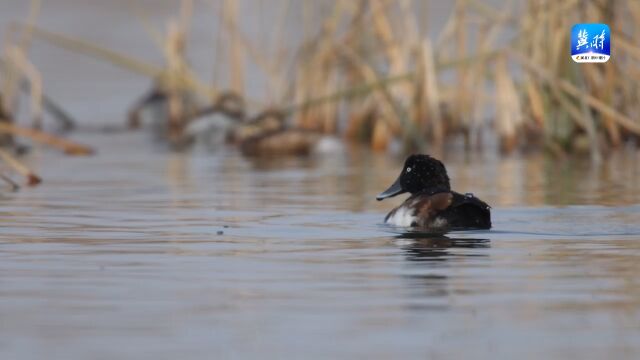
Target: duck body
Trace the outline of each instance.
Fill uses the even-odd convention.
[[[341,142],[336,138],[313,130],[289,126],[285,122],[285,114],[277,110],[266,110],[234,131],[229,138],[230,142],[239,145],[242,154],[249,157],[300,156],[307,156],[322,153],[338,153],[341,149]]]
[[[389,212],[385,218],[385,223],[396,226],[418,228],[429,231],[442,232],[454,230],[487,229],[491,228],[490,206],[472,194],[461,194],[450,189],[449,180],[445,167],[440,161],[427,155],[412,155],[406,161],[403,169],[397,180],[385,191],[378,196],[376,200],[381,200],[407,192],[412,195],[400,205]]]
[[[385,223],[396,226],[407,227],[415,227],[437,231],[461,230],[470,229],[491,229],[490,207],[484,202],[471,194],[462,194],[451,191],[432,194],[426,193],[420,193],[410,196],[404,203],[390,211],[385,218]]]
[[[242,153],[247,156],[266,156],[289,155],[309,155],[320,139],[320,134],[300,129],[283,129],[281,130],[268,131],[248,138],[241,142],[240,148]]]

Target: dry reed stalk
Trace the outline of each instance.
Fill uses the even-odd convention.
[[[295,88],[293,91],[297,102],[306,102],[311,99],[322,98],[337,91],[341,74],[338,64],[337,44],[340,40],[334,39],[338,23],[345,14],[349,15],[349,9],[344,1],[337,1],[331,11],[331,15],[327,16],[320,26],[320,30],[316,36],[308,39],[302,46],[296,58],[297,74],[294,84]],[[315,106],[306,107],[299,112],[294,120],[297,127],[328,133],[335,133],[337,129],[337,102],[324,102]]]
[[[267,98],[268,102],[278,101],[282,101],[285,94],[285,90],[288,79],[287,80],[286,54],[284,36],[284,28],[287,16],[291,8],[291,0],[285,0],[278,12],[277,20],[275,21],[272,41],[266,41],[262,50],[266,54],[268,58],[266,74],[269,74],[270,80],[267,84],[268,90]]]
[[[527,9],[526,11],[529,16],[523,18],[519,28],[519,32],[529,34],[527,38],[522,39],[525,43],[521,45],[529,49],[529,52],[531,58],[540,63],[546,60],[544,58],[543,48],[537,45],[541,44],[548,26],[547,22],[541,23],[539,17],[540,10],[539,12],[534,4],[530,1],[526,3]],[[545,31],[535,31],[542,26]]]
[[[371,138],[371,146],[372,150],[377,151],[386,151],[392,139],[390,135],[390,130],[384,118],[379,117],[374,120],[372,137]]]
[[[635,26],[631,28],[633,32],[630,37],[624,36],[620,33],[615,34],[617,41],[613,44],[617,47],[618,45],[637,59],[635,60],[640,59],[640,49],[637,45],[633,45],[628,39],[637,39],[640,35],[640,26]],[[634,1],[627,1],[627,8],[622,10],[622,11],[630,16],[632,24],[640,24],[640,2]],[[613,51],[618,50],[615,47]],[[622,38],[622,42],[618,41]]]
[[[94,153],[93,149],[87,146],[76,143],[39,130],[21,127],[12,123],[0,122],[0,134],[5,133],[28,138],[36,142],[56,148],[70,155],[90,155]]]
[[[531,76],[527,76],[524,84],[529,106],[533,119],[539,128],[544,128],[545,124],[545,114],[546,112],[541,92],[539,86]]]
[[[180,9],[178,21],[179,28],[182,34],[184,34],[185,38],[188,37],[190,27],[193,14],[193,0],[182,0],[180,4]]]
[[[309,56],[313,56],[306,64],[302,64],[301,71],[301,80],[298,84],[300,92],[299,95],[305,99],[314,98],[319,96],[319,89],[322,85],[317,82],[324,82],[319,73],[321,72],[320,57],[322,57],[322,53],[317,52]],[[298,127],[305,129],[314,129],[315,121],[315,117],[319,106],[307,108],[297,114],[295,121]]]
[[[7,123],[11,124],[13,120],[11,116],[8,112],[4,107],[3,98],[0,92],[0,124]],[[10,134],[4,134],[0,133],[0,147],[5,146],[12,146],[14,143],[14,137]]]
[[[601,155],[598,146],[598,139],[596,129],[596,122],[591,112],[591,110],[584,99],[580,99],[581,110],[585,125],[586,125],[586,131],[588,139],[589,140],[588,145],[592,160],[597,163],[600,163],[601,159]],[[577,148],[581,145],[577,140],[581,138],[575,138],[573,144],[573,150],[583,150]],[[584,79],[582,82],[582,89],[586,92],[587,90],[584,84]]]
[[[41,0],[30,0],[29,13],[26,21],[27,27],[23,29],[21,38],[16,45],[26,53],[28,53],[31,43],[33,37],[32,30],[31,30],[36,23],[40,13],[41,7]]]
[[[40,183],[42,179],[26,166],[13,157],[10,153],[3,149],[0,149],[0,157],[8,166],[12,168],[19,174],[26,178],[28,186],[34,186]]]
[[[21,79],[20,71],[14,61],[10,59],[3,59],[2,64],[2,92],[2,107],[7,114],[12,115],[15,113],[19,96],[19,86]],[[7,45],[5,52],[9,52],[13,45]]]
[[[423,83],[424,85],[424,93],[422,98],[420,98],[419,103],[425,103],[427,108],[426,111],[429,123],[432,129],[432,139],[436,144],[439,147],[444,139],[444,132],[443,121],[440,107],[441,105],[441,98],[435,64],[435,57],[432,45],[430,39],[426,38],[423,43],[422,50],[422,64],[424,75]]]
[[[511,11],[503,11],[507,8],[511,7],[512,3],[510,0],[505,3],[499,5],[503,10],[501,11],[485,2],[477,0],[465,0],[465,2],[468,6],[469,10],[473,10],[483,17],[489,19],[493,22],[506,23],[513,26],[518,24],[519,20],[514,18],[511,14]],[[530,16],[533,13],[527,12],[527,15]]]
[[[32,114],[36,124],[41,122],[42,94],[42,82],[39,72],[35,68],[27,59],[26,54],[30,45],[32,37],[32,33],[30,29],[35,23],[39,14],[40,4],[39,0],[31,0],[29,14],[26,22],[30,25],[25,28],[19,28],[13,24],[9,25],[8,30],[5,34],[4,49],[7,58],[1,61],[4,72],[2,88],[4,102],[3,107],[11,115],[15,114],[18,107],[19,93],[20,85],[22,84],[25,77],[31,81],[31,106]]]
[[[52,115],[53,119],[59,122],[63,130],[71,130],[75,125],[75,120],[59,105],[52,99],[47,96],[43,91],[40,96],[35,96],[41,98],[43,109]],[[0,95],[0,118],[6,119],[11,118],[8,111],[4,110],[4,101]],[[21,91],[31,93],[32,91],[28,81],[22,81]],[[6,69],[7,65],[6,61],[0,58],[0,70]],[[4,72],[1,70],[0,74]]]
[[[42,107],[43,102],[42,79],[40,73],[30,61],[28,61],[24,52],[21,48],[15,46],[8,49],[8,59],[12,64],[20,73],[20,75],[25,77],[29,81],[30,97],[30,106],[33,123],[33,127],[37,129],[42,128]],[[17,82],[21,82],[22,79],[18,78]]]
[[[420,35],[421,33],[418,24],[418,14],[414,10],[416,5],[413,0],[399,0],[398,3],[400,11],[400,15],[395,19],[401,19],[400,24],[404,25],[401,37],[397,37],[397,39],[405,39],[402,43],[407,45],[410,47],[417,46],[421,43]]]
[[[355,141],[364,142],[370,138],[370,134],[366,134],[365,131],[369,129],[370,124],[375,116],[375,108],[370,101],[365,100],[357,103],[352,102],[350,108],[349,114],[343,135],[345,139]]]
[[[185,44],[185,34],[179,23],[170,21],[168,25],[167,35],[164,48],[166,67],[162,83],[162,87],[167,95],[168,129],[168,137],[170,141],[175,144],[181,141],[186,123],[185,115],[188,110],[184,101],[184,90],[180,86],[180,79],[184,76],[187,71],[188,67],[184,58]]]
[[[30,28],[34,35],[55,45],[64,48],[73,52],[81,53],[101,60],[105,60],[116,66],[153,78],[157,77],[162,73],[162,69],[153,65],[112,50],[98,46],[92,43],[82,40],[73,38],[65,35],[59,34],[33,26]]]
[[[322,114],[322,118],[324,119],[323,126],[323,132],[326,134],[336,134],[338,131],[338,103],[327,103],[321,108]],[[327,83],[324,89],[325,94],[331,94],[336,92],[339,88],[339,81],[337,73],[331,73],[327,79]]]
[[[8,184],[11,188],[12,191],[16,191],[19,190],[20,186],[8,176],[1,171],[0,172],[0,180],[2,180]]]
[[[501,150],[506,153],[512,152],[516,148],[518,131],[522,122],[522,113],[519,98],[512,78],[508,70],[506,56],[500,56],[496,62],[495,76],[496,94],[496,128],[500,141]]]
[[[400,123],[401,115],[399,113],[393,98],[385,87],[382,87],[372,94],[377,100],[380,111],[381,118],[387,123],[387,127],[390,131],[385,135],[390,137],[394,134],[398,134],[402,131],[402,127]],[[368,82],[379,82],[380,78],[374,69],[368,64],[356,53],[352,49],[344,47],[340,47],[341,53],[350,63],[359,74]],[[381,134],[377,142],[382,143],[380,139],[382,136]]]
[[[544,37],[539,40],[542,42],[536,45],[542,49],[541,51],[544,52],[545,47],[549,48],[548,52],[544,57],[546,61],[546,68],[557,76],[562,76],[563,72],[561,66],[567,63],[566,49],[567,43],[566,35],[562,32],[570,26],[564,25],[562,15],[558,9],[562,4],[559,2],[553,2],[549,4],[550,8],[548,12],[547,19],[549,26],[549,34],[547,34],[546,41]],[[544,43],[549,41],[550,45]]]
[[[157,49],[161,51],[163,47],[163,36],[162,32],[153,26],[149,21],[147,15],[144,10],[139,7],[137,1],[126,2],[130,10],[130,12],[134,14],[151,40],[152,40],[155,45]]]
[[[62,130],[67,131],[71,130],[75,127],[76,121],[70,114],[52,99],[47,96],[46,93],[42,92],[41,95],[42,106],[43,110],[50,114],[54,120],[58,121]],[[27,92],[31,92],[30,86],[29,82],[24,81],[22,84],[22,91]],[[2,63],[1,59],[0,63]]]
[[[321,97],[336,93],[339,89],[341,83],[345,82],[340,80],[344,76],[339,69],[340,55],[336,42],[344,41],[344,38],[335,39],[340,19],[353,17],[357,8],[350,8],[347,1],[342,0],[337,2],[333,8],[330,16],[322,23],[322,39],[319,45],[322,50],[322,55],[319,59],[318,83],[321,85],[318,88],[318,97]],[[335,134],[338,130],[338,110],[339,102],[327,102],[319,107],[318,113],[321,131],[328,134]],[[314,84],[309,84],[312,88]]]
[[[409,57],[406,49],[403,45],[407,40],[397,41],[397,37],[389,18],[389,6],[390,2],[387,0],[372,0],[371,5],[371,20],[373,24],[374,33],[381,44],[389,65],[389,73],[394,74],[407,72],[407,61]],[[410,84],[401,84],[390,91],[396,101],[400,101],[411,98],[412,89]],[[416,38],[415,32],[415,28],[413,28],[414,33],[403,33],[403,37]]]
[[[238,14],[238,0],[224,0],[224,22],[229,25],[228,28],[230,47],[229,56],[230,78],[230,88],[238,94],[244,94],[244,58],[242,46],[241,46],[237,29],[239,29]]]
[[[309,106],[305,105],[310,97],[308,94],[309,89],[302,85],[305,83],[303,78],[307,75],[304,68],[304,64],[298,63],[296,66],[295,72],[296,74],[293,83],[293,104],[297,104],[288,106],[290,107],[285,107],[284,111],[289,114],[295,112],[299,114],[302,112],[306,111]],[[299,115],[295,117],[295,126],[298,127],[302,126],[305,120]]]
[[[577,99],[583,98],[590,107],[598,111],[604,115],[609,116],[621,127],[637,136],[640,136],[640,123],[619,112],[609,105],[589,94],[585,93],[567,80],[554,77],[545,69],[539,65],[529,60],[526,56],[515,50],[508,50],[509,55],[520,63],[524,68],[543,81],[557,86],[563,91]]]
[[[590,66],[584,68],[584,73],[589,75],[585,76],[589,82],[588,88],[592,90],[593,95],[607,103],[613,103],[613,95],[616,91],[616,86],[615,81],[617,68],[609,65],[602,70],[596,67]],[[612,146],[616,147],[621,144],[621,136],[619,127],[611,116],[603,115],[602,118],[602,122],[606,130],[610,142]]]
[[[587,120],[583,115],[583,110],[578,106],[583,104],[581,102],[577,104],[571,101],[568,95],[564,93],[556,86],[551,85],[549,89],[549,92],[553,99],[555,101],[560,105],[557,109],[557,113],[566,113],[574,122],[577,127],[581,130],[587,132],[590,125]]]
[[[277,75],[275,73],[275,66],[270,63],[264,53],[258,50],[258,48],[252,44],[251,40],[244,34],[235,21],[223,15],[221,22],[226,28],[228,33],[233,34],[233,37],[229,41],[233,41],[232,50],[230,54],[231,61],[235,61],[240,58],[243,61],[250,59],[268,78],[269,82],[274,81]],[[231,68],[232,77],[230,86],[233,91],[237,91],[233,86],[240,86],[244,89],[244,62],[239,63],[232,63]],[[249,56],[245,60],[245,52]]]
[[[288,114],[300,111],[314,106],[318,106],[327,102],[337,102],[343,100],[351,100],[357,98],[361,98],[380,90],[381,88],[394,86],[399,83],[413,80],[414,74],[412,73],[407,73],[376,80],[368,83],[360,84],[356,86],[335,92],[335,93],[316,98],[305,98],[300,102],[295,102],[282,108],[282,111]],[[371,99],[375,101],[379,99]]]
[[[220,14],[224,14],[223,8],[224,4],[222,2],[211,0],[211,9],[213,13],[213,17],[217,19],[213,33],[213,45],[212,74],[210,83],[212,87],[217,87],[217,85],[220,81],[221,74],[223,73],[222,68],[224,60],[224,52],[223,33],[224,23]]]
[[[469,136],[466,140],[467,149],[469,149],[471,144],[470,140],[475,139],[478,146],[481,142],[481,134],[480,129],[483,121],[485,105],[490,101],[479,95],[485,94],[485,75],[488,71],[488,59],[483,56],[469,66],[467,82],[474,93],[468,97],[469,115],[466,125],[465,133],[469,132]],[[491,52],[494,43],[505,27],[505,23],[512,8],[512,1],[507,1],[501,12],[499,12],[495,20],[486,20],[479,25],[482,36],[477,42],[478,44],[475,50],[475,54],[487,54]]]
[[[165,75],[165,70],[156,66],[131,57],[127,55],[81,40],[72,38],[68,36],[33,27],[33,34],[55,45],[71,51],[84,54],[97,59],[106,61],[118,67],[155,79],[162,79]],[[208,99],[215,98],[220,93],[217,89],[204,85],[190,70],[185,72],[184,76],[177,79],[181,88],[187,89]],[[257,104],[252,100],[247,98],[248,103]]]
[[[470,103],[473,95],[470,93],[471,85],[471,75],[468,67],[459,67],[456,72],[456,85],[459,91],[455,99],[455,103],[454,107],[456,124],[452,124],[456,127],[462,126],[465,133],[468,126],[469,118],[471,113],[470,108]],[[456,17],[455,36],[455,51],[458,58],[467,58],[467,32],[468,32],[466,20],[467,16],[466,0],[456,0],[454,11]],[[468,139],[465,137],[466,143],[468,143]]]
[[[614,58],[615,66],[606,66],[603,68],[590,66],[584,70],[591,72],[596,75],[601,79],[593,79],[599,82],[589,84],[596,96],[608,103],[614,103],[614,95],[617,91],[617,87],[616,80],[621,76],[618,72],[620,68],[618,59]],[[608,136],[610,144],[614,147],[618,147],[621,143],[621,135],[619,127],[611,117],[607,115],[603,115],[602,121]],[[612,31],[620,32],[622,22],[614,18],[615,14],[612,3],[608,3],[602,11],[604,16],[604,21],[611,25]],[[627,93],[622,96],[626,97]],[[595,137],[594,133],[591,137]]]
[[[348,46],[354,48],[364,48],[364,42],[366,39],[370,30],[370,24],[367,22],[371,8],[368,4],[368,2],[362,1],[358,2],[346,2],[354,7],[347,7],[345,13],[348,18],[347,25],[341,40],[343,46]]]
[[[413,119],[419,129],[419,131],[427,136],[431,136],[432,134],[429,129],[431,120],[428,114],[428,104],[423,100],[427,91],[426,88],[425,53],[422,47],[418,51],[415,58],[415,80],[412,86],[412,92],[411,102],[408,106],[408,112],[411,119]]]

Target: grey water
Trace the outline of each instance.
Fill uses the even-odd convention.
[[[245,159],[233,149],[173,153],[151,142],[147,133],[108,134],[89,132],[74,135],[98,147],[96,157],[72,158],[36,148],[26,159],[46,180],[41,186],[0,194],[0,353],[3,359],[60,359],[291,358],[355,357],[360,358],[456,358],[460,357],[537,358],[635,358],[640,352],[640,280],[640,214],[638,152],[620,152],[598,167],[578,161],[568,164],[543,156],[500,158],[487,155],[444,156],[456,190],[471,191],[493,205],[493,230],[450,233],[443,237],[418,236],[380,224],[386,211],[403,199],[377,202],[374,196],[394,179],[402,164],[399,158],[356,149],[328,156],[271,160]]]
[[[45,91],[79,119],[80,129],[69,136],[97,148],[97,156],[76,158],[38,147],[23,159],[44,178],[42,185],[12,193],[0,187],[0,359],[366,358],[371,359],[412,358],[578,358],[582,359],[639,358],[640,352],[640,152],[622,149],[594,165],[584,158],[561,160],[539,154],[498,157],[490,151],[466,155],[459,151],[445,151],[441,157],[447,166],[455,191],[471,192],[492,205],[493,230],[458,232],[435,238],[381,225],[385,214],[403,197],[377,202],[374,196],[396,179],[403,157],[370,153],[367,149],[349,148],[332,155],[268,160],[246,159],[233,148],[175,153],[155,143],[147,132],[102,132],[89,129],[123,125],[127,106],[148,88],[150,80],[35,40],[31,58],[43,74]],[[144,19],[160,32],[177,8],[175,1],[100,1],[54,0],[43,2],[39,24],[47,29],[79,37],[159,65],[163,55],[150,38]],[[212,77],[214,12],[206,1],[197,3],[189,49],[192,62],[205,82]],[[0,2],[0,32],[5,31],[9,21],[26,17],[27,1]],[[270,29],[249,1],[240,11],[244,13],[250,38]],[[449,10],[437,10],[443,2],[433,2],[429,27],[440,28]],[[259,85],[247,88],[256,97],[264,95]]]

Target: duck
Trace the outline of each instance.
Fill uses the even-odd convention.
[[[445,167],[441,161],[428,155],[420,154],[414,154],[407,158],[400,174],[397,179],[388,189],[377,195],[376,199],[379,201],[405,193],[410,193],[409,197],[399,206],[390,211],[386,216],[384,222],[387,224],[402,227],[408,227],[440,233],[455,230],[491,229],[491,221],[490,206],[470,193],[462,194],[451,190],[450,180]]]
[[[203,105],[190,93],[180,94],[183,110],[173,122],[169,118],[169,101],[170,95],[169,91],[156,84],[129,109],[128,125],[129,129],[136,129],[141,127],[143,123],[150,122],[153,130],[160,139],[167,139],[174,148],[179,149],[197,143],[201,143],[211,148],[223,143],[229,132],[243,122],[245,115],[245,104],[241,96],[232,91],[220,92],[213,103]]]
[[[267,109],[251,119],[245,124],[232,133],[232,142],[238,144],[242,154],[248,157],[308,156],[317,153],[329,153],[338,152],[341,146],[336,138],[328,136],[316,131],[288,125],[286,121],[287,114],[277,109]]]

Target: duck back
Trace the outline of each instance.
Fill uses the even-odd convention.
[[[491,229],[490,206],[472,194],[462,194],[451,191],[452,196],[451,205],[438,214],[438,216],[445,218],[451,229],[455,230],[470,229]]]

